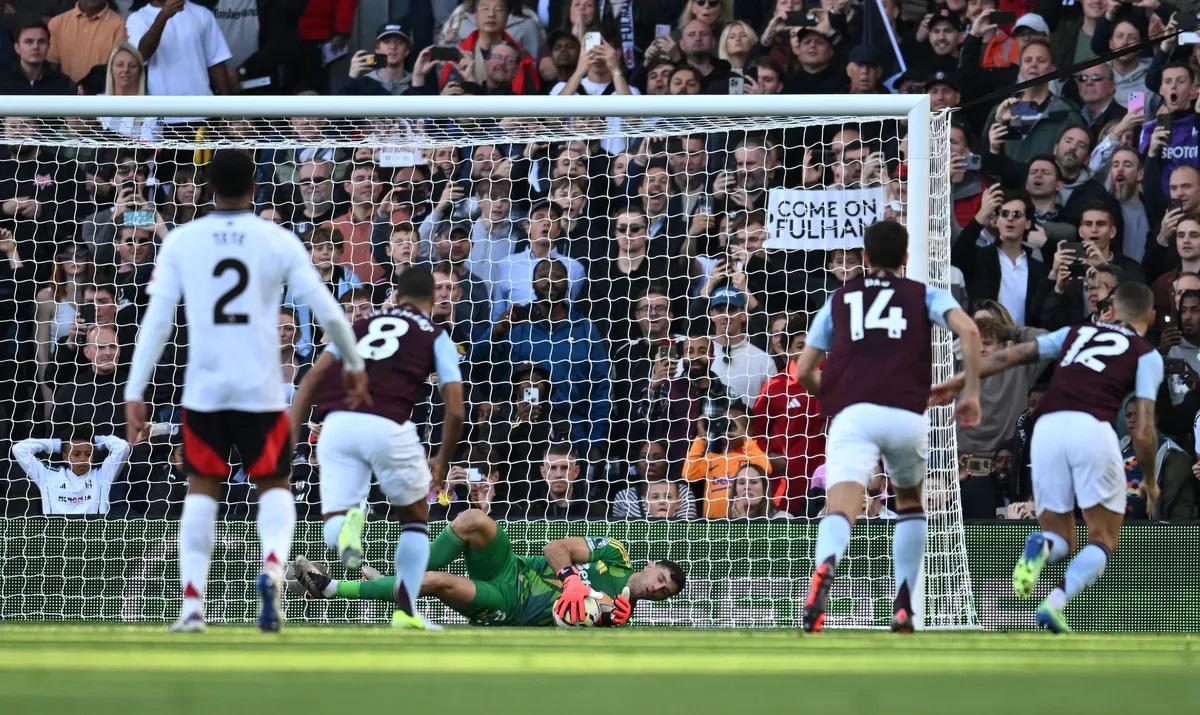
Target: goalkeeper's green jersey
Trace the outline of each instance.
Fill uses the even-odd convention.
[[[479,625],[537,626],[554,626],[553,604],[562,594],[562,584],[544,556],[532,557],[515,556],[518,563],[516,597],[499,623],[491,619],[471,620]],[[618,541],[605,538],[586,538],[589,548],[588,563],[576,565],[580,572],[581,579],[593,589],[614,598],[620,595],[631,575],[635,572],[624,545]]]

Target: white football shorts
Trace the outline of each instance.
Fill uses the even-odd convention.
[[[925,478],[928,458],[929,424],[927,416],[898,408],[867,403],[859,403],[848,406],[836,415],[829,427],[826,449],[826,489],[839,482],[855,481],[865,487],[876,472],[878,463],[882,457],[887,475],[897,487],[911,488],[920,484]]]
[[[1037,512],[1071,513],[1077,504],[1083,510],[1100,504],[1112,512],[1124,514],[1127,488],[1123,462],[1118,439],[1111,425],[1083,412],[1062,411],[1043,415],[1036,422],[1031,442],[1032,480]]]
[[[405,506],[427,498],[432,478],[426,459],[426,454],[415,427],[411,422],[399,424],[390,419],[372,414],[347,411],[335,411],[326,416],[316,447],[320,471],[319,482],[323,513],[339,512],[358,506],[367,498],[373,473],[385,496],[392,505]]]

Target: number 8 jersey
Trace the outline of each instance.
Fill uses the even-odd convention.
[[[1131,328],[1117,323],[1098,322],[1066,327],[1037,338],[1039,356],[1043,359],[1059,359],[1049,387],[1039,406],[1039,415],[1063,411],[1085,412],[1104,422],[1112,422],[1126,397],[1133,392],[1137,398],[1155,400],[1163,375],[1163,360],[1150,342]]]
[[[932,324],[946,327],[945,314],[960,307],[949,292],[886,272],[879,272],[851,281],[836,291],[815,317],[806,343],[828,354],[822,371],[820,400],[823,411],[831,418],[850,405],[864,403],[893,407],[921,414],[925,411],[932,380]]]

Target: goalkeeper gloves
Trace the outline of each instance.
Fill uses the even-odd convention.
[[[584,583],[577,568],[571,566],[560,570],[557,574],[563,585],[561,597],[554,602],[554,612],[557,617],[569,623],[577,623],[582,621],[586,612],[585,599],[591,594],[591,588]]]
[[[625,587],[620,595],[613,600],[612,610],[605,615],[603,625],[610,626],[620,626],[625,624],[629,619],[632,613],[632,605],[629,595],[629,588]]]

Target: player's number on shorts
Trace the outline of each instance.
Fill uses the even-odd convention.
[[[863,302],[863,292],[857,291],[844,293],[843,299],[849,308],[850,316],[850,335],[852,342],[864,339],[866,330],[882,329],[887,331],[888,338],[899,339],[907,327],[907,320],[903,317],[902,308],[888,305],[894,293],[894,289],[880,289],[864,315]]]
[[[1086,326],[1079,329],[1075,339],[1061,361],[1060,366],[1065,367],[1072,364],[1078,364],[1097,372],[1102,372],[1106,365],[1100,358],[1122,355],[1131,345],[1127,337],[1119,333],[1106,331],[1102,332],[1094,327]]]
[[[250,321],[247,313],[229,313],[225,311],[226,306],[240,296],[247,287],[249,278],[247,266],[241,261],[233,258],[226,258],[217,263],[213,271],[214,278],[221,278],[227,271],[233,271],[236,275],[236,280],[233,286],[218,298],[214,305],[213,321],[215,325],[232,324],[246,324]]]
[[[368,325],[368,331],[356,344],[357,353],[365,360],[380,360],[388,358],[396,353],[400,345],[400,338],[408,332],[409,326],[408,321],[398,318],[382,316],[375,319]]]

